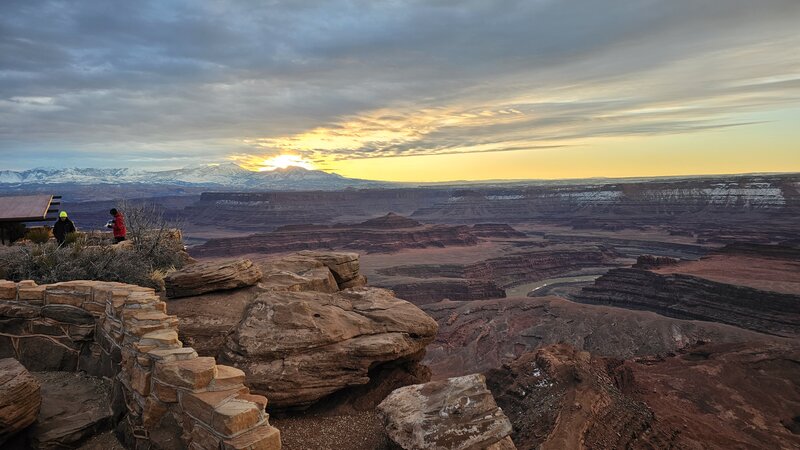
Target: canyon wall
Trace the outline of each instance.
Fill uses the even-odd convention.
[[[393,214],[355,224],[315,225],[297,225],[285,226],[268,233],[258,233],[243,237],[211,239],[201,245],[191,248],[191,254],[198,256],[226,256],[251,253],[269,254],[305,250],[330,250],[334,249],[361,250],[370,253],[387,253],[409,248],[418,248],[477,245],[478,239],[470,227],[464,226],[436,225],[423,225],[418,222]],[[483,232],[491,234],[491,229]]]
[[[696,276],[681,274],[659,274],[646,270],[631,268],[613,269],[595,281],[594,285],[586,287],[574,299],[583,303],[614,306],[628,309],[649,310],[665,316],[683,319],[713,321],[765,333],[789,337],[800,336],[800,296],[760,290],[748,287],[716,282]]]

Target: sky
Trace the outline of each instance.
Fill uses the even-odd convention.
[[[609,177],[800,171],[800,0],[501,0],[227,1],[1,0],[0,5],[0,170],[40,167],[126,167],[157,170],[233,161],[251,170],[266,170],[292,164],[358,178],[399,181]]]

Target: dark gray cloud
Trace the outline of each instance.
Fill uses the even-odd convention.
[[[336,1],[65,1],[5,0],[0,3],[0,166],[25,167],[38,160],[52,164],[133,165],[180,165],[195,161],[216,161],[234,155],[296,151],[318,160],[571,145],[583,138],[685,132],[750,122],[738,115],[800,104],[799,3],[795,0],[649,0],[627,1],[598,0]],[[316,133],[341,136],[340,145],[315,146],[301,137]]]

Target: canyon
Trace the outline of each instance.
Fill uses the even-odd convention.
[[[42,286],[24,281],[0,285],[0,340],[0,358],[14,358],[29,374],[23,394],[30,398],[11,439],[29,439],[63,416],[60,406],[34,414],[36,382],[43,402],[60,405],[52,386],[66,383],[87,412],[86,434],[55,438],[74,448],[95,433],[130,445],[142,430],[168,448],[170,433],[200,444],[231,441],[237,434],[202,411],[236,409],[264,441],[285,449],[381,450],[445,440],[455,448],[468,447],[473,436],[491,448],[792,448],[800,445],[799,400],[800,242],[797,174],[626,180],[601,180],[388,187],[334,191],[203,192],[187,187],[186,195],[149,198],[167,218],[181,221],[191,265],[163,275],[164,289],[158,293],[126,287],[126,305],[116,311],[104,285],[64,284]],[[148,347],[156,342],[192,362],[190,372],[168,372]],[[101,221],[114,201],[97,199],[72,203],[78,220]],[[157,318],[124,319],[141,303]],[[177,379],[190,373],[209,379],[181,388]],[[215,400],[217,386],[236,386],[237,395]],[[91,386],[107,398],[111,409],[98,408]],[[193,418],[186,434],[177,431],[185,411]],[[162,325],[169,334],[133,337]],[[464,413],[443,417],[433,413],[449,406]],[[493,432],[472,435],[474,424],[484,424]],[[127,337],[116,345],[108,341],[121,331]],[[178,386],[177,403],[168,401],[172,386]],[[118,385],[133,402],[119,402]],[[489,410],[494,419],[481,423],[480,415]],[[464,430],[458,440],[446,430]],[[24,427],[35,415],[40,424]]]

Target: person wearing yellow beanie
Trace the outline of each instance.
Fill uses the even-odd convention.
[[[76,228],[73,222],[69,219],[66,211],[61,211],[59,214],[59,218],[56,222],[53,227],[53,233],[60,246],[63,244],[67,235],[68,234],[76,231]]]

